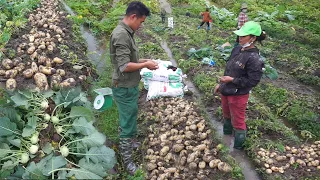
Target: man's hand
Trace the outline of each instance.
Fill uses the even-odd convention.
[[[214,90],[214,94],[216,94],[220,93],[219,90],[220,84],[217,84]]]
[[[149,60],[145,62],[144,63],[145,67],[151,70],[155,70],[159,68],[158,63],[154,61],[150,60]]]
[[[152,61],[154,59],[139,59],[139,63],[143,63],[148,61]]]
[[[228,83],[233,81],[234,78],[229,76],[224,76],[220,77],[220,82],[224,83]]]

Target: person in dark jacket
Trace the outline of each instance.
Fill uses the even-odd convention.
[[[222,108],[224,120],[224,124],[223,128],[224,134],[232,134],[233,130],[235,135],[234,148],[238,149],[242,149],[246,137],[246,133],[245,112],[250,90],[258,84],[262,76],[264,64],[260,59],[259,51],[255,44],[256,41],[260,42],[265,39],[266,35],[264,31],[261,30],[261,26],[257,22],[249,21],[244,24],[240,29],[233,32],[239,36],[239,45],[232,50],[231,55],[225,69],[224,76],[220,78],[220,83],[215,88],[214,92],[222,94],[221,95]]]

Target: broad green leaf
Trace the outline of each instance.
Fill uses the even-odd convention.
[[[1,117],[0,120],[0,136],[7,136],[12,135],[18,133],[14,131],[17,129],[16,128],[16,124],[10,121],[10,119],[6,117]]]
[[[46,98],[49,98],[53,96],[54,94],[55,93],[51,90],[49,90],[45,92],[44,91],[42,95]]]
[[[102,177],[87,170],[82,168],[72,168],[69,172],[67,176],[68,177],[70,177],[74,175],[76,179],[102,179]]]
[[[47,176],[51,175],[48,173],[51,172],[51,171],[59,168],[66,165],[67,163],[67,162],[64,157],[60,156],[54,156],[50,159],[49,159],[44,167],[43,171],[43,175]]]
[[[47,179],[47,177],[43,175],[41,168],[43,168],[43,165],[42,167],[35,164],[36,163],[32,161],[28,166],[26,169],[26,170],[22,176],[23,179]]]
[[[8,177],[8,175],[9,177],[11,173],[12,175],[13,169],[8,170],[4,169],[1,169],[0,172],[0,179],[4,179]]]
[[[90,122],[89,122],[85,119],[87,118],[81,117],[77,119],[73,122],[72,126],[76,133],[80,133],[84,135],[88,135],[92,134],[95,130],[96,131],[95,127],[92,125],[92,121]]]
[[[68,179],[66,178],[67,172],[65,170],[61,170],[59,171],[58,172],[58,179]]]
[[[28,99],[19,93],[15,93],[15,95],[13,96],[11,96],[11,100],[15,103],[16,106],[25,106],[25,108],[28,108],[29,107],[28,103]]]
[[[23,175],[25,171],[20,164],[16,169],[14,174],[10,175],[12,176],[7,177],[7,179],[12,180],[10,179],[14,180],[18,179],[22,179],[22,175]]]
[[[72,103],[74,99],[80,95],[81,91],[81,90],[78,86],[77,88],[69,89],[63,89],[55,93],[55,96],[53,96],[53,99],[56,105],[57,104],[65,103],[64,106],[65,108]]]
[[[94,163],[103,163],[103,164],[106,169],[110,169],[113,168],[116,162],[115,151],[105,146],[101,146],[99,147],[94,147],[90,148],[90,150],[86,153],[86,157],[87,161],[91,160]]]
[[[26,126],[23,130],[22,136],[24,137],[28,137],[32,135],[36,130],[35,131],[37,124],[37,117],[33,116],[32,116],[28,118],[28,122]]]
[[[11,136],[7,138],[7,141],[11,143],[13,145],[17,147],[20,147],[21,145],[21,140],[19,139],[14,139],[15,136]]]
[[[79,161],[78,165],[82,168],[94,173],[102,177],[105,177],[107,175],[106,170],[102,165],[98,163],[94,163],[91,161],[87,162],[85,158],[83,158]]]
[[[88,136],[85,136],[82,140],[81,142],[89,147],[100,146],[104,144],[106,140],[106,139],[105,135],[97,131],[92,134]]]
[[[69,117],[85,117],[88,121],[92,121],[93,119],[93,112],[91,110],[81,106],[73,106],[71,109]]]
[[[8,144],[4,143],[0,143],[0,159],[1,159],[7,155],[10,151],[7,150],[10,150],[10,148]]]
[[[42,149],[46,154],[50,154],[52,152],[53,148],[51,144],[52,143],[47,142],[43,148]]]
[[[23,130],[22,136],[24,137],[28,137],[32,135],[34,133],[35,133],[36,130],[34,130],[36,129],[30,126],[26,126]]]
[[[28,90],[22,90],[24,91],[20,90],[17,92],[22,95],[24,97],[28,99],[32,99],[33,98],[33,94],[32,91]]]
[[[70,128],[65,134],[65,135],[74,134],[76,133],[74,129]]]
[[[6,170],[10,170],[15,169],[13,168],[19,164],[19,161],[15,161],[9,160],[5,162],[4,162],[2,166],[2,169]]]
[[[0,112],[4,114],[4,116],[8,117],[12,123],[13,122],[16,123],[18,126],[19,127],[22,129],[21,127],[23,127],[20,125],[23,125],[23,120],[22,122],[21,117],[18,113],[14,108],[4,107],[6,108],[0,108]]]

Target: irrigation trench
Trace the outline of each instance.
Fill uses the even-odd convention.
[[[221,139],[224,145],[230,147],[229,153],[235,160],[239,164],[242,169],[242,173],[244,174],[245,178],[249,180],[254,179],[256,180],[261,179],[258,175],[253,165],[250,160],[243,151],[235,150],[233,148],[233,137],[229,135],[223,135],[223,126],[221,122],[217,121],[215,117],[210,113],[206,111],[212,125],[217,133],[218,137],[215,137]],[[86,42],[88,49],[89,54],[88,56],[93,62],[96,67],[98,72],[103,72],[106,64],[105,60],[106,54],[106,49],[104,45],[100,46],[98,45],[99,43],[87,27],[81,26],[80,29],[82,35]],[[199,100],[202,95],[194,85],[191,80],[187,78],[184,83],[188,88],[188,90],[192,92],[195,99]],[[168,45],[166,41],[162,41],[161,46],[167,54],[172,64],[176,66],[177,64]],[[168,14],[171,14],[172,10],[170,4],[165,0],[160,0],[160,6],[165,9]],[[72,15],[74,15],[74,13],[68,5],[64,2],[62,2],[66,11]]]

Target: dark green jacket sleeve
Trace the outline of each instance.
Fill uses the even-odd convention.
[[[117,65],[116,69],[123,65],[130,62],[130,56],[131,52],[130,47],[130,40],[127,34],[121,34],[121,35],[116,37],[113,42],[113,46],[115,47],[115,58]]]

